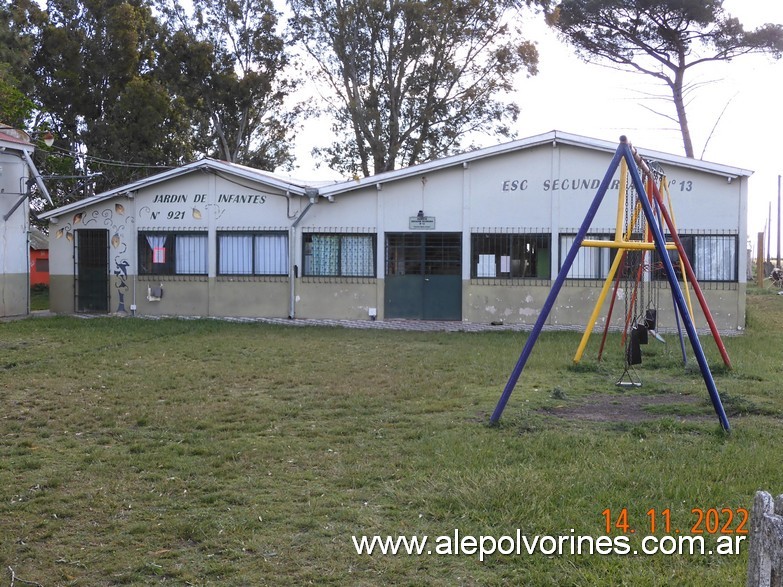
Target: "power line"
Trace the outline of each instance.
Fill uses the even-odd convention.
[[[76,159],[84,160],[85,162],[90,161],[104,165],[127,168],[160,169],[171,169],[175,167],[170,165],[159,165],[121,161],[95,156],[84,153],[76,153],[70,150],[55,146],[54,145],[51,149]]]

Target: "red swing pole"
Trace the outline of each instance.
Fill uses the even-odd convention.
[[[654,181],[651,190],[665,221],[679,254],[681,264],[685,271],[689,281],[691,282],[716,344],[726,367],[732,368],[731,362],[701,289],[683,245],[657,186]],[[651,176],[649,167],[633,148],[633,156],[639,166],[647,175]]]

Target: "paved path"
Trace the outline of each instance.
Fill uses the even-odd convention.
[[[528,332],[532,330],[533,324],[474,323],[455,321],[437,321],[400,319],[378,320],[370,320],[306,319],[236,317],[166,316],[138,315],[138,319],[158,320],[163,319],[179,319],[186,320],[209,319],[241,323],[263,323],[297,327],[316,326],[386,330],[433,332],[476,332],[499,331]],[[564,331],[583,332],[583,327],[575,326],[544,325],[544,331]],[[122,314],[74,314],[75,317],[86,319],[111,316],[119,318],[129,318],[130,316]],[[50,317],[56,315],[46,310],[32,312],[30,317],[37,318]],[[722,336],[735,336],[743,332],[721,332]],[[709,329],[698,330],[699,335],[711,335]],[[676,330],[662,329],[662,334],[676,334]],[[23,318],[22,317],[0,318],[0,321]],[[603,331],[597,328],[594,332]],[[617,331],[613,327],[610,331]]]
[[[532,331],[532,325],[518,324],[484,324],[455,321],[431,321],[398,319],[378,320],[299,319],[248,317],[216,317],[159,315],[138,315],[137,318],[150,320],[171,319],[193,320],[208,319],[242,323],[261,323],[303,327],[308,326],[319,326],[361,329],[395,330],[406,331],[461,332],[504,331]],[[0,322],[30,318],[43,318],[52,317],[58,315],[46,310],[32,311],[30,316],[17,316],[0,318]],[[88,319],[103,317],[131,318],[125,314],[71,314],[75,318]]]

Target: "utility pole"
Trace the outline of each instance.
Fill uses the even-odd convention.
[[[767,236],[766,260],[768,267],[771,261],[771,209],[772,203],[770,199],[769,204],[768,216],[766,228]]]

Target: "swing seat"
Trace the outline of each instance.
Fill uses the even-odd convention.
[[[649,333],[658,341],[662,343],[666,344],[666,340],[658,333],[654,330],[649,330]]]
[[[642,386],[642,382],[626,381],[621,380],[615,383],[616,386],[622,388],[637,388]]]
[[[640,344],[647,344],[647,329],[642,326],[634,325],[631,331],[629,342],[626,351],[626,361],[628,365],[636,365],[642,363],[642,358]]]
[[[647,344],[647,329],[644,325],[634,324],[632,328],[626,351],[626,364],[625,369],[619,380],[616,382],[616,386],[623,388],[637,387],[641,387],[641,381],[633,377],[635,372],[633,365],[642,364],[642,358],[640,344]]]
[[[642,386],[642,382],[634,379],[632,371],[630,369],[626,369],[619,380],[614,384],[618,387],[623,388],[637,388]]]

